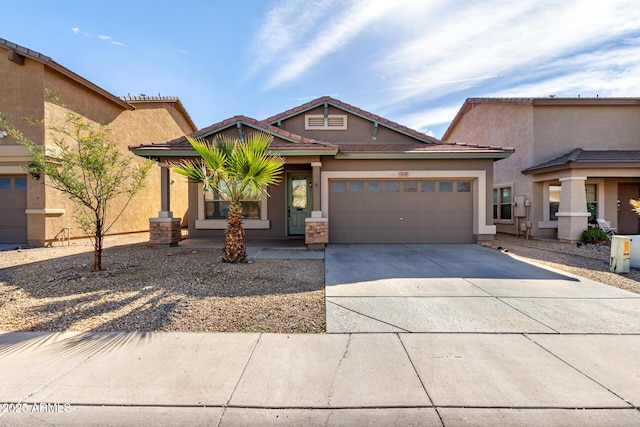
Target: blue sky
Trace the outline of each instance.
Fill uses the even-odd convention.
[[[199,128],[235,115],[246,115],[260,120],[325,94],[439,138],[467,97],[623,96],[640,97],[640,8],[636,0],[506,0],[272,0],[150,1],[0,0],[2,19],[0,37],[40,52],[117,96],[137,94],[178,96]]]

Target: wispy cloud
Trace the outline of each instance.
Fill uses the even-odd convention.
[[[125,46],[124,44],[118,41],[113,39],[111,36],[105,35],[98,35],[98,37],[99,39],[107,42],[110,44],[120,46]]]
[[[265,89],[276,87],[296,79],[328,55],[344,46],[376,22],[382,19],[398,5],[388,1],[377,1],[359,0],[353,3],[339,2],[332,0],[321,0],[309,6],[309,2],[296,0],[276,7],[269,12],[262,29],[258,34],[254,49],[257,54],[257,60],[251,74],[270,65],[274,71],[266,80]]]
[[[534,74],[540,64],[553,64],[564,58],[578,56],[586,49],[592,49],[601,44],[610,44],[627,34],[640,31],[637,6],[630,2],[611,1],[549,2],[542,6],[539,1],[522,1],[516,2],[493,1],[480,3],[457,11],[443,11],[445,18],[433,25],[425,35],[404,42],[395,53],[383,59],[375,69],[407,88],[400,91],[388,102],[398,104],[417,99],[429,98],[434,99],[455,91],[480,86],[480,81],[470,85],[470,81],[478,76],[487,75],[504,75],[503,84],[513,84],[524,78],[534,79],[544,77]],[[610,59],[605,56],[594,56],[591,63],[565,61],[562,67],[556,67],[555,73],[566,75],[573,74],[584,67],[593,68],[602,64],[611,65]],[[445,80],[460,81],[459,85],[436,88],[421,85],[426,83]],[[636,46],[631,45],[619,47],[625,51],[637,51]]]
[[[110,36],[106,35],[98,35],[97,38],[110,44],[118,46],[126,47],[127,46],[123,43],[114,39]],[[85,36],[86,37],[91,38],[95,37],[90,34],[90,33],[83,31],[78,27],[72,27],[71,30],[73,33]]]
[[[324,61],[331,61],[334,55],[353,55],[355,47],[372,46],[370,57],[358,58],[357,67],[363,76],[350,93],[357,97],[367,93],[372,102],[362,105],[371,110],[405,120],[404,124],[426,131],[432,126],[450,121],[466,96],[578,96],[628,96],[637,91],[640,71],[640,9],[634,0],[577,0],[569,2],[558,0],[487,0],[480,2],[453,0],[406,1],[402,0],[357,0],[349,2],[333,0],[283,0],[270,10],[255,38],[252,50],[254,61],[249,77],[260,76],[266,90],[300,83],[302,78],[313,76],[313,68]],[[330,90],[344,92],[344,81],[332,85],[329,80],[335,76],[327,75],[322,79]]]

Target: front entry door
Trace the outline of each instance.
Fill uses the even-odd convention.
[[[619,202],[617,232],[619,234],[640,234],[640,218],[629,203],[630,199],[638,200],[640,197],[640,184],[632,183],[620,183],[618,186],[618,198]]]
[[[311,187],[311,173],[306,171],[301,172],[289,172],[287,175],[287,208],[288,218],[287,222],[289,235],[305,235],[305,219],[311,216],[312,205],[311,196],[312,198]]]

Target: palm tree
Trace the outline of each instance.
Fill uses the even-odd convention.
[[[264,133],[251,133],[243,140],[218,135],[214,144],[204,140],[187,137],[188,141],[201,157],[200,163],[184,160],[171,164],[171,170],[186,177],[193,182],[203,183],[205,191],[215,191],[225,200],[229,202],[229,208],[223,256],[223,262],[236,263],[246,261],[246,251],[244,237],[245,233],[242,223],[242,200],[268,196],[267,186],[279,184],[284,162],[284,158],[267,154],[267,150],[273,138],[272,136]]]

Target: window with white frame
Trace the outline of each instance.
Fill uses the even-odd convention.
[[[347,115],[333,115],[331,114],[326,117],[326,120],[324,115],[320,114],[321,115],[305,115],[305,130],[347,130]]]
[[[586,184],[585,186],[587,206],[587,209],[590,215],[588,219],[589,223],[596,223],[598,215],[597,187],[597,184]]]
[[[225,200],[216,192],[207,191],[204,195],[205,201],[205,219],[228,219],[229,201]],[[242,210],[242,218],[247,219],[261,219],[262,211],[262,203],[260,198],[253,199],[241,200]]]
[[[557,221],[558,217],[557,218],[557,213],[559,209],[561,186],[559,185],[549,185],[549,219],[553,221]]]
[[[494,188],[493,193],[493,219],[498,221],[502,220],[504,221],[508,221],[512,220],[512,189],[511,185],[506,187],[502,187]]]

